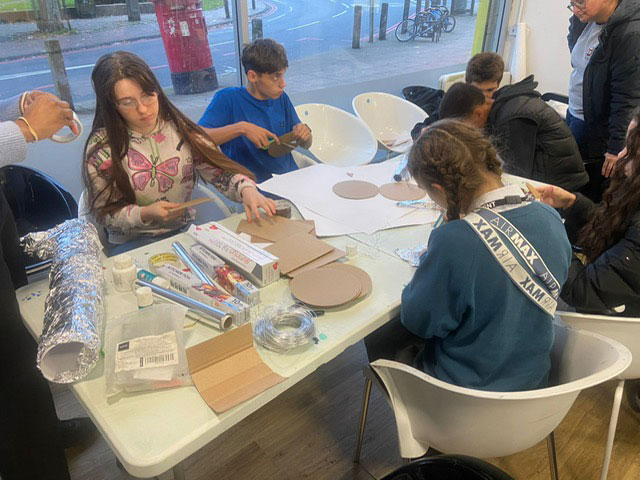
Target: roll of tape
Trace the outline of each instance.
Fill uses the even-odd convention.
[[[172,265],[178,268],[182,267],[181,263],[177,255],[173,253],[162,253],[151,256],[148,261],[149,267],[152,273],[156,274],[158,268],[168,264]]]

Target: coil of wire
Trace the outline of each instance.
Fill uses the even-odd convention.
[[[309,309],[299,306],[285,307],[268,307],[258,316],[253,328],[254,338],[258,344],[269,350],[280,353],[285,353],[293,349],[306,345],[315,335],[315,314]]]

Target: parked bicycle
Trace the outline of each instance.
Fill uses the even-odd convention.
[[[449,10],[445,5],[441,5],[437,6],[428,7],[426,10],[434,14],[434,16],[442,21],[442,27],[443,31],[447,33],[451,33],[455,29],[456,23],[456,18],[450,14]]]
[[[414,19],[409,18],[403,21],[396,27],[395,34],[396,38],[402,42],[407,42],[417,37],[430,38],[435,42],[439,41],[443,28],[442,17],[435,14],[428,9],[424,11],[417,13]]]

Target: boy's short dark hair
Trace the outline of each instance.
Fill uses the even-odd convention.
[[[474,55],[468,62],[465,74],[465,81],[468,83],[481,83],[491,81],[501,82],[504,72],[504,61],[498,54],[491,52],[485,52]]]
[[[482,91],[476,87],[466,83],[460,82],[452,85],[445,94],[439,106],[439,119],[452,118],[464,118],[471,114],[476,108],[484,104],[485,97]]]
[[[246,74],[250,69],[259,74],[272,74],[288,67],[288,62],[285,49],[282,45],[271,39],[258,39],[243,47],[241,59],[242,64]]]

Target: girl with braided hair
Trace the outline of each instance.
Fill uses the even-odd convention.
[[[571,193],[558,187],[550,186],[539,189],[543,201],[554,207],[561,209],[569,237],[585,257],[574,256],[570,267],[568,279],[561,292],[562,299],[579,311],[611,314],[619,311],[623,316],[640,317],[640,107],[633,110],[627,132],[626,145],[620,154],[611,176],[611,183],[604,193],[602,202],[598,206],[579,193]]]
[[[527,255],[537,254],[558,286],[549,289],[551,299],[566,279],[571,257],[571,249],[560,217],[555,210],[525,195],[517,185],[504,186],[501,180],[502,168],[491,142],[473,127],[454,120],[442,120],[431,125],[416,141],[409,154],[409,170],[416,181],[446,211],[447,223],[432,231],[427,248],[411,281],[402,292],[401,322],[411,332],[424,340],[424,349],[416,360],[417,366],[437,378],[464,387],[497,391],[529,390],[546,387],[550,366],[550,353],[553,341],[552,313],[526,294],[529,290],[536,298],[547,284],[533,265],[528,271]],[[507,246],[514,231],[530,250],[523,250],[521,241],[510,258],[520,266],[505,264],[500,257],[508,258]],[[513,230],[492,229],[489,221],[480,229],[482,214],[491,215],[509,225]],[[528,275],[527,283],[519,286],[507,271],[520,269]],[[482,238],[491,239],[487,245]]]

